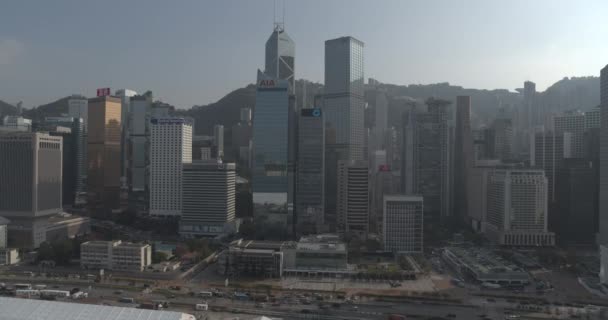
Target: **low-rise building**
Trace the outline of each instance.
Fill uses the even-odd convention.
[[[232,242],[229,248],[223,265],[225,266],[223,272],[227,275],[237,275],[258,276],[270,278],[277,278],[282,276],[283,270],[283,254],[282,250],[284,246],[291,245],[290,242],[259,241],[249,240],[244,240],[240,239]]]
[[[121,242],[119,239],[115,241],[89,241],[81,244],[81,267],[87,269],[107,269],[117,271],[142,271],[151,264],[152,249],[150,245],[145,244]]]
[[[484,249],[476,248],[448,247],[442,251],[442,258],[453,268],[464,274],[472,277],[478,281],[484,283],[493,283],[501,285],[521,285],[529,283],[530,278],[528,273],[524,270],[511,263]]]
[[[20,262],[19,254],[17,249],[11,248],[0,248],[0,265],[12,265],[17,263]]]
[[[302,237],[295,247],[295,272],[338,272],[347,270],[347,251],[345,243],[341,241],[337,235],[327,234],[313,235]]]

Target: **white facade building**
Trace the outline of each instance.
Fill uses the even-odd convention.
[[[192,163],[192,124],[184,118],[151,118],[150,159],[150,202],[149,209],[150,215],[157,216],[180,216],[182,205],[182,175],[183,163]]]
[[[224,163],[212,161],[194,161],[192,164],[184,164],[182,180],[182,212],[179,230],[180,234],[185,237],[208,236],[216,236],[222,234],[227,223],[232,222],[235,218],[236,170],[235,163]]]
[[[497,169],[489,175],[487,185],[487,202],[486,233],[489,237],[500,245],[521,246],[551,246],[555,244],[555,235],[547,230],[547,207],[548,183],[543,170],[531,169]]]
[[[152,263],[152,250],[151,246],[147,244],[129,243],[121,242],[119,239],[114,241],[89,241],[81,244],[81,258],[80,256],[81,267],[87,269],[105,269],[117,271],[142,271]]]
[[[383,202],[383,242],[385,250],[400,253],[423,253],[423,197],[415,195],[385,195]]]

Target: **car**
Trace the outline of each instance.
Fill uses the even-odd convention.
[[[446,315],[448,318],[456,318],[456,315],[452,313],[450,313]]]
[[[307,309],[303,309],[302,308],[301,313],[305,314],[309,314],[310,312],[311,311]]]
[[[333,303],[332,306],[334,308],[340,308],[341,304],[339,303]]]
[[[114,291],[114,294],[121,295],[119,294],[123,294],[123,291],[121,290],[116,290],[118,291]]]

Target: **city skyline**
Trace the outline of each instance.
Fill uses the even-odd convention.
[[[188,3],[175,7],[165,4],[120,3],[121,10],[113,10],[113,23],[97,25],[87,23],[115,5],[108,3],[73,6],[67,0],[53,5],[10,3],[0,16],[0,71],[0,99],[9,103],[23,101],[26,108],[50,102],[73,93],[91,95],[97,87],[132,88],[142,92],[150,88],[161,99],[182,108],[211,103],[234,89],[253,83],[256,77],[251,70],[264,66],[263,43],[272,29],[273,1],[248,2],[235,0],[213,6],[197,3]],[[323,11],[313,4],[287,0],[285,14],[286,31],[299,43],[298,77],[321,83],[323,79],[323,45],[325,40],[348,35],[354,36],[366,43],[367,75],[387,83],[410,84],[448,82],[470,88],[491,89],[497,88],[516,89],[526,79],[537,83],[539,92],[565,76],[597,75],[603,64],[600,58],[608,53],[608,48],[600,44],[607,31],[595,23],[608,4],[592,0],[584,6],[556,5],[553,1],[513,4],[498,4],[476,1],[465,6],[438,1],[420,3],[389,1],[371,4],[361,1],[323,3]],[[359,24],[347,17],[358,12],[364,13],[368,23]],[[52,16],[67,13],[72,18],[55,21]],[[309,23],[311,14],[322,23]],[[108,42],[115,43],[116,47],[99,45]],[[96,78],[83,76],[94,71]],[[173,23],[155,23],[160,19]]]

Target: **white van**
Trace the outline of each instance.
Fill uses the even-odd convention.
[[[208,304],[204,303],[199,303],[201,304],[196,304],[195,306],[195,310],[200,311],[207,311],[208,309]]]

